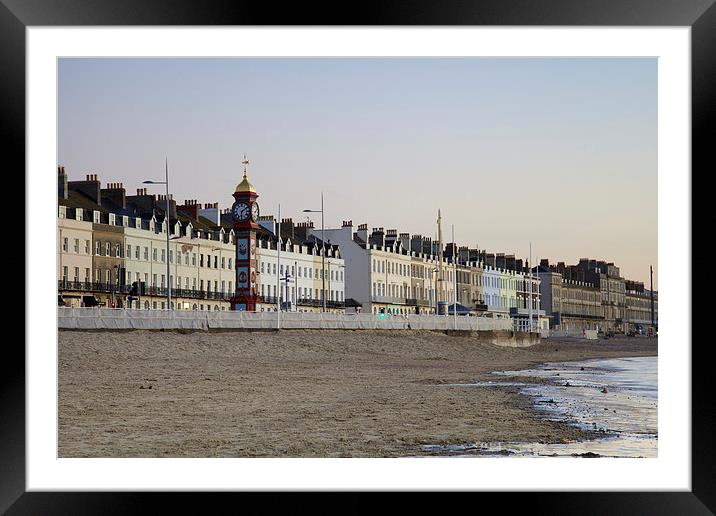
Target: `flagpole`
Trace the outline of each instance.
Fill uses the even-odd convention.
[[[280,231],[281,221],[280,202],[278,208],[277,235],[277,256],[276,279],[276,291],[277,297],[276,301],[277,305],[277,330],[280,330],[280,315],[281,311],[280,302],[281,293],[280,282],[280,250],[281,242]]]

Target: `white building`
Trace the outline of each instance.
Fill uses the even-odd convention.
[[[327,243],[338,245],[342,256],[345,261],[346,273],[345,285],[347,298],[351,298],[360,303],[363,312],[401,314],[434,312],[435,290],[443,290],[446,302],[452,302],[454,298],[454,274],[450,264],[444,263],[445,281],[440,284],[437,277],[438,262],[436,258],[411,251],[407,242],[397,236],[397,230],[389,230],[386,234],[382,228],[375,228],[370,235],[365,224],[359,226],[357,232],[353,232],[352,221],[345,221],[340,229],[327,229],[323,231]],[[310,226],[309,233],[320,238],[321,230]],[[417,274],[421,277],[420,287],[415,286]],[[420,304],[418,300],[426,300]]]
[[[257,311],[277,311],[277,298],[279,296],[281,305],[290,311],[307,312],[323,312],[323,292],[325,288],[325,307],[327,312],[340,312],[344,311],[346,266],[338,245],[326,245],[323,260],[321,254],[321,240],[307,235],[308,225],[302,223],[294,226],[292,219],[283,219],[281,223],[281,240],[277,240],[278,225],[273,216],[261,216],[258,221],[262,229],[257,234],[257,247],[259,287],[260,300]],[[323,277],[325,271],[325,283]]]
[[[92,247],[92,222],[84,220],[83,211],[69,208],[61,205],[58,211],[57,236],[58,241],[57,250],[57,263],[58,291],[62,293],[65,303],[71,306],[78,306],[82,304],[81,290],[88,290],[93,280]]]

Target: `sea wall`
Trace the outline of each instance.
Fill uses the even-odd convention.
[[[428,330],[484,332],[493,332],[490,338],[502,341],[506,339],[516,342],[521,342],[512,332],[513,322],[508,318],[470,317],[461,316],[456,319],[450,316],[411,315],[385,316],[370,314],[345,314],[285,312],[280,314],[280,322],[277,312],[262,312],[256,313],[224,311],[146,310],[98,308],[78,308],[58,307],[58,329],[129,330],[133,329],[162,330],[180,329],[193,330],[245,329],[250,330],[295,329],[408,330]]]

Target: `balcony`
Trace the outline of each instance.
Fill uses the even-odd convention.
[[[323,304],[321,300],[317,299],[300,298],[296,300],[296,306],[305,306],[317,308],[321,308]],[[278,301],[275,296],[258,296],[258,303],[276,305]],[[332,301],[326,300],[326,308],[344,308],[346,303],[339,301]]]
[[[371,302],[378,303],[404,305],[406,304],[406,298],[379,295],[375,295],[371,297]]]
[[[407,305],[412,306],[416,306],[427,307],[432,306],[432,303],[428,300],[424,299],[410,298],[406,298],[404,302]]]
[[[322,300],[316,299],[309,299],[305,298],[303,299],[298,299],[296,304],[300,306],[320,307],[324,306]],[[342,308],[345,306],[344,302],[327,300],[326,305],[327,308]]]
[[[131,292],[131,285],[114,285],[104,282],[82,282],[58,280],[58,291],[78,291],[98,293],[112,293],[129,295]],[[232,293],[224,292],[208,291],[192,289],[177,289],[171,288],[171,296],[174,298],[187,298],[198,299],[219,300],[228,301],[231,297]],[[139,296],[167,297],[167,287],[146,286],[142,283],[142,287],[139,292]]]

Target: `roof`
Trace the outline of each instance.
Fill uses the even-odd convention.
[[[58,202],[60,206],[65,206],[70,208],[83,209],[93,211],[108,212],[110,211],[104,208],[82,193],[77,191],[72,190],[68,192],[68,198],[66,199],[58,196]]]
[[[245,170],[242,181],[238,184],[236,188],[235,193],[247,193],[245,192],[257,193],[254,187],[249,181]]]

